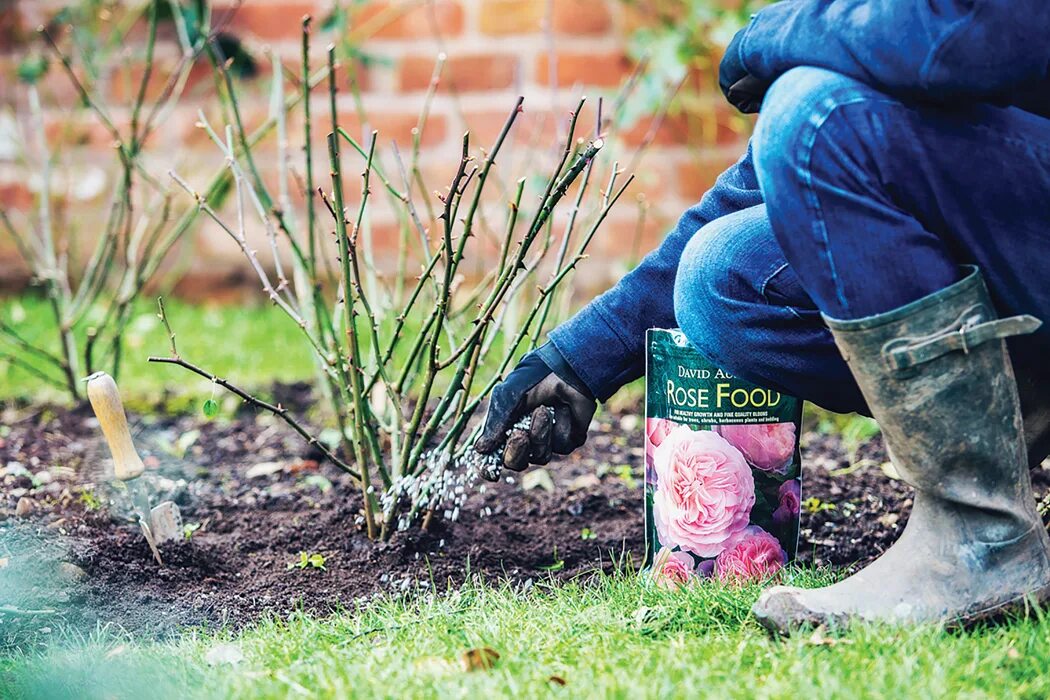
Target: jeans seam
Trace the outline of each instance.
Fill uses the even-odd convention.
[[[775,304],[768,298],[767,289],[773,278],[783,271],[788,268],[790,264],[788,262],[784,262],[773,269],[765,278],[760,287],[760,294],[767,305],[783,308],[790,312],[794,317],[800,320],[804,320],[803,318],[793,306],[788,304]]]
[[[828,266],[837,297],[844,310],[848,311],[849,307],[840,278],[837,274],[833,257],[830,250],[830,243],[822,209],[812,181],[812,156],[821,128],[838,108],[867,101],[882,101],[866,95],[856,95],[849,99],[833,101],[830,96],[821,103],[827,109],[826,113],[818,116],[816,120],[810,122],[810,131],[802,141],[801,148],[803,152],[800,159],[803,173],[803,183],[810,205],[814,212],[814,226],[817,227],[820,240],[824,248],[824,257]]]

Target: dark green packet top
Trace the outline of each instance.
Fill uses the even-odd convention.
[[[770,577],[796,556],[801,498],[801,464],[799,447],[802,401],[731,376],[699,354],[679,330],[652,329],[647,332],[645,462],[646,565],[659,585],[674,586],[699,578],[716,577],[724,581],[762,580]]]

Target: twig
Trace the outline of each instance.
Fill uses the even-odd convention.
[[[205,370],[178,357],[165,357],[149,356],[147,362],[176,365],[194,373],[224,388],[237,396],[248,404],[269,412],[279,417],[311,445],[320,451],[325,458],[355,479],[360,479],[360,475],[348,464],[339,458],[327,448],[324,443],[310,433],[282,406],[269,403],[255,397],[224,379],[210,373]]]
[[[176,336],[169,322],[166,314],[162,297],[158,297],[157,301],[158,305],[158,317],[162,322],[169,336],[171,351],[171,356],[176,359],[180,358],[176,345]]]

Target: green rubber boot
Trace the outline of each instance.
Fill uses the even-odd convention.
[[[863,570],[832,586],[809,590],[780,586],[766,590],[752,611],[768,630],[782,634],[805,624],[843,627],[854,619],[900,623],[935,622],[965,623],[993,615],[1030,599],[1043,600],[1050,592],[1050,542],[1036,510],[1030,480],[1016,383],[1003,338],[1034,332],[1041,323],[1029,315],[998,320],[979,271],[970,267],[968,276],[944,290],[887,313],[854,321],[826,320],[881,429],[898,472],[916,490],[912,514],[898,542]]]

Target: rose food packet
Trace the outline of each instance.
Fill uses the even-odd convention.
[[[678,330],[653,329],[647,332],[645,479],[646,562],[657,584],[670,587],[707,577],[736,582],[767,579],[796,555],[801,495],[799,439],[802,401],[731,376],[704,358]]]

